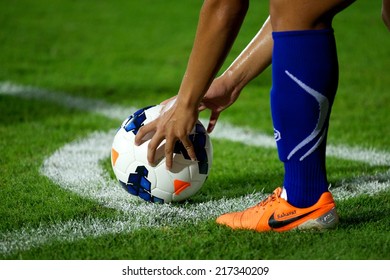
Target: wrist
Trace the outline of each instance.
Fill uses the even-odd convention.
[[[238,72],[230,69],[228,69],[218,78],[227,92],[231,92],[233,94],[239,94],[241,91],[245,86],[247,82],[246,83],[245,75],[242,73],[236,73]]]
[[[197,111],[199,106],[200,100],[194,95],[187,92],[187,94],[180,94],[180,91],[176,99],[176,106],[177,106],[186,110],[187,111]]]

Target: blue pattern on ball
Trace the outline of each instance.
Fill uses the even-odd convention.
[[[143,126],[143,124],[146,119],[145,110],[149,109],[150,108],[154,106],[149,106],[141,109],[140,109],[133,114],[129,117],[127,122],[124,126],[124,129],[128,132],[130,131],[134,133],[135,136],[138,132],[139,128]]]
[[[135,173],[130,173],[127,183],[119,181],[123,188],[131,194],[137,196],[138,196],[146,201],[157,203],[164,203],[164,200],[157,197],[151,195],[151,183],[147,177],[149,172],[145,166],[137,166]]]

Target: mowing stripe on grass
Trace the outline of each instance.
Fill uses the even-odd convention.
[[[267,195],[260,192],[233,199],[222,199],[203,203],[178,205],[172,204],[161,205],[146,203],[128,195],[122,188],[105,173],[99,162],[109,157],[109,153],[115,130],[106,132],[95,132],[83,139],[72,142],[64,146],[44,161],[41,172],[61,187],[98,202],[106,207],[120,210],[122,214],[118,218],[113,220],[93,218],[88,217],[83,220],[73,220],[48,226],[43,225],[37,228],[23,228],[19,230],[0,233],[0,253],[5,255],[39,246],[56,241],[71,241],[91,236],[99,236],[112,233],[129,232],[142,227],[175,226],[188,223],[193,224],[204,220],[213,218],[224,212],[239,210],[252,205]],[[37,88],[21,86],[7,82],[0,84],[0,94],[14,95],[19,97],[39,99],[105,116],[109,118],[121,120],[136,109],[117,106],[100,101],[71,96],[61,93],[55,93]],[[371,195],[390,187],[390,170],[386,172],[368,176],[361,176],[348,181],[344,181],[337,185],[332,191],[336,199],[346,199],[363,193]],[[273,137],[248,129],[233,126],[219,121],[218,125],[211,138],[228,140],[258,147],[271,148],[276,148]],[[363,149],[358,147],[338,146],[328,146],[328,155],[343,159],[363,162],[374,166],[379,165],[390,166],[390,153],[373,149]]]
[[[69,95],[64,93],[51,91],[30,86],[25,86],[16,84],[9,82],[0,82],[0,94],[20,97],[28,99],[35,99],[42,100],[66,107],[79,109],[85,111],[105,116],[105,117],[117,119],[123,119],[131,112],[135,111],[137,108],[126,108],[122,106],[118,106],[101,101],[92,99],[88,99]]]

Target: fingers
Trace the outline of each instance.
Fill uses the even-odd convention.
[[[164,135],[160,133],[155,133],[148,145],[147,159],[150,165],[153,166],[154,166],[156,161],[155,158],[156,153],[157,149],[162,141],[164,140]]]
[[[196,155],[194,147],[192,143],[187,136],[181,140],[182,144],[186,150],[189,156],[192,161],[196,161]]]
[[[138,131],[135,137],[135,145],[139,146],[148,140],[149,140],[147,136],[148,135],[152,134],[156,129],[156,121],[153,121],[141,127]]]
[[[220,114],[220,112],[214,112],[214,110],[211,114],[209,121],[208,128],[207,127],[207,132],[210,133],[214,130],[215,126]]]
[[[187,135],[185,135],[179,139],[166,137],[166,141],[165,146],[166,167],[169,171],[171,169],[173,165],[173,161],[174,147],[177,141],[180,141],[183,146],[186,150],[188,155],[192,161],[196,161],[196,155],[194,147],[192,143],[189,139]]]
[[[134,141],[136,146],[140,146],[141,145],[147,141],[150,140],[149,145],[148,143],[147,159],[150,165],[153,166],[155,165],[155,161],[156,151],[161,142],[164,140],[164,136],[158,133],[154,133],[156,132],[157,124],[156,120],[153,121],[141,127],[138,131],[135,137]]]
[[[173,162],[173,154],[175,141],[171,141],[173,140],[170,138],[168,139],[166,139],[165,147],[165,151],[166,165],[167,170],[169,170],[172,168]]]
[[[180,140],[182,144],[186,150],[188,155],[192,161],[196,161],[196,155],[194,147],[191,141],[189,140],[188,135],[184,134],[179,138],[175,137],[174,134],[167,134],[156,130],[156,122],[154,121],[148,124],[147,124],[140,128],[135,138],[135,143],[137,146],[141,145],[148,140],[147,135],[155,131],[156,131],[150,141],[148,145],[147,152],[147,161],[151,166],[155,166],[156,162],[156,152],[159,148],[160,144],[165,140],[164,150],[166,161],[166,168],[169,170],[173,167],[173,159],[175,143]]]
[[[139,146],[146,142],[146,141],[150,140],[147,151],[147,159],[148,163],[152,166],[154,166],[156,161],[155,156],[156,158],[156,152],[158,148],[161,143],[165,138],[164,134],[157,131],[157,119],[143,126],[139,129],[137,134],[135,137],[135,145]]]
[[[202,112],[200,111],[203,111],[207,109],[207,106],[202,102],[199,104],[198,111]]]

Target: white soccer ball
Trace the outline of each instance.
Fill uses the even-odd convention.
[[[149,166],[147,159],[147,147],[151,137],[145,142],[139,146],[134,145],[135,137],[140,127],[152,121],[158,117],[164,106],[157,105],[138,110],[124,121],[114,137],[111,153],[111,161],[113,170],[117,179],[124,189],[129,193],[150,202],[165,203],[181,201],[186,199],[198,192],[208,177],[212,162],[212,145],[209,137],[203,125],[198,121],[189,136],[190,139],[194,146],[196,154],[197,161],[191,161],[186,150],[180,142],[175,143],[172,170],[167,170],[165,164],[164,150],[165,140],[161,143],[156,152],[156,158],[159,159],[156,166]]]

